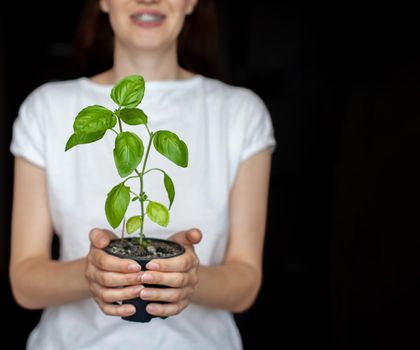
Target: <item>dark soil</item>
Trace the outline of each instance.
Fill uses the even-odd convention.
[[[138,238],[125,238],[124,240],[118,239],[112,241],[106,249],[110,254],[125,258],[132,258],[144,260],[150,260],[156,258],[167,258],[176,256],[181,254],[185,251],[183,247],[172,241],[157,239],[147,239],[147,249],[139,245],[139,241]]]

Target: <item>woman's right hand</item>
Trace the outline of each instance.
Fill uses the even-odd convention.
[[[142,288],[141,281],[141,266],[133,260],[127,259],[122,259],[111,255],[102,250],[109,244],[110,240],[116,237],[111,231],[99,229],[93,229],[89,235],[91,246],[87,258],[87,262],[85,274],[91,292],[94,299],[105,315],[128,317],[136,312],[135,307],[129,304],[124,304],[120,305],[115,302],[139,297]]]

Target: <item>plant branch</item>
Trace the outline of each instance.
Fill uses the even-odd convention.
[[[150,137],[149,142],[147,148],[146,154],[144,160],[143,166],[141,174],[143,175],[145,172],[146,165],[150,151],[151,146],[154,134],[152,133],[150,133]]]
[[[152,137],[152,131],[151,133],[148,127],[147,124],[144,124],[150,137]]]
[[[137,176],[131,176],[126,178],[123,182],[124,183],[129,180],[135,178],[139,177],[139,175]]]
[[[166,174],[165,171],[161,170],[163,169],[157,168],[152,168],[148,170],[143,173],[142,175],[146,175],[148,173],[152,171],[159,171],[163,173],[164,175]]]

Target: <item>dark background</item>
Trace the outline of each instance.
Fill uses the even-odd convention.
[[[221,42],[228,83],[250,87],[264,99],[271,113],[278,143],[273,162],[265,258],[265,277],[263,287],[255,306],[246,313],[236,316],[247,349],[254,349],[266,342],[283,349],[305,349],[310,346],[325,349],[350,349],[419,348],[419,265],[420,232],[418,223],[419,211],[419,109],[420,85],[419,62],[420,56],[417,12],[402,2],[389,5],[357,2],[303,5],[293,1],[260,1],[256,3],[219,0]],[[8,151],[12,124],[20,104],[29,92],[46,81],[76,78],[80,73],[71,58],[73,33],[83,0],[64,3],[55,1],[29,2],[9,2],[10,10],[0,12],[0,110],[2,123],[0,130],[1,167],[0,198],[1,203],[0,268],[1,277],[0,296],[2,334],[19,329],[19,336],[14,339],[14,348],[23,348],[27,335],[39,318],[40,312],[23,310],[14,303],[8,282],[7,267],[8,262],[13,159]]]

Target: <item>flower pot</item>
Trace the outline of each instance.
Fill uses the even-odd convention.
[[[141,256],[127,252],[123,252],[118,249],[113,248],[113,244],[122,241],[119,239],[114,240],[104,250],[111,255],[126,259],[131,259],[137,262],[141,266],[142,272],[147,270],[146,266],[148,262],[154,259],[165,259],[175,257],[183,254],[185,251],[184,247],[176,242],[162,239],[152,238],[147,238],[151,246],[155,247],[156,253],[150,253],[146,256]],[[123,301],[122,304],[132,304],[136,309],[136,313],[130,316],[122,317],[124,320],[136,322],[148,322],[155,317],[161,317],[148,314],[146,310],[146,306],[153,301],[145,301],[139,297],[132,299]],[[135,244],[138,238],[135,237],[131,238],[124,238],[124,242],[123,245],[127,247],[133,244]],[[143,286],[155,288],[166,288],[168,286],[152,284],[145,284]],[[153,303],[165,303],[157,301]]]

